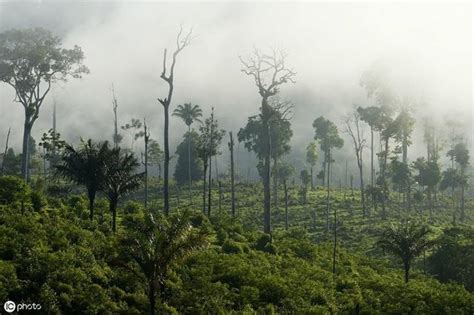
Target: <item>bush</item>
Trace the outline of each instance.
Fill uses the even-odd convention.
[[[45,200],[43,195],[40,193],[36,191],[32,191],[30,194],[30,198],[32,205],[33,210],[37,212],[41,211],[45,204]]]
[[[0,204],[11,204],[16,202],[25,201],[26,197],[28,196],[30,191],[29,187],[25,184],[24,180],[19,177],[15,176],[0,176]]]
[[[216,234],[218,244],[221,245],[225,242],[228,237],[228,233],[223,229],[221,228],[217,230],[217,236]]]
[[[234,241],[228,239],[226,240],[225,240],[222,246],[222,249],[224,253],[229,254],[236,254],[243,253],[243,249],[241,245],[238,243]]]
[[[136,214],[140,212],[143,212],[144,209],[142,204],[138,202],[134,201],[129,201],[125,204],[124,209],[125,214]]]
[[[265,246],[272,241],[271,235],[267,234],[261,234],[261,236],[257,239],[255,243],[255,247],[256,249],[261,251],[265,251]]]

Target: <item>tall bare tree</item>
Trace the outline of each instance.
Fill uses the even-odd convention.
[[[233,134],[231,130],[229,133],[230,140],[228,144],[229,151],[230,151],[231,171],[231,211],[232,217],[235,217],[235,188],[234,159],[234,143]]]
[[[9,146],[9,140],[11,131],[11,127],[9,127],[6,138],[5,147],[4,153],[2,158],[2,162],[0,175],[3,175],[4,173],[5,161]]]
[[[149,155],[149,146],[151,138],[150,137],[150,133],[145,117],[143,120],[143,130],[142,130],[135,134],[135,138],[137,139],[143,137],[144,141],[144,152],[142,155],[142,159],[143,157],[142,163],[144,167],[144,201],[145,209],[147,209],[148,203],[148,177]]]
[[[174,89],[174,73],[177,57],[182,50],[189,45],[191,41],[192,29],[184,35],[183,32],[183,28],[181,27],[176,38],[176,47],[172,55],[172,59],[169,71],[167,71],[167,48],[164,49],[163,62],[163,69],[160,77],[168,84],[168,92],[166,98],[158,98],[158,101],[162,104],[164,111],[164,185],[163,189],[164,201],[164,211],[165,215],[169,215],[169,164],[170,160],[169,145],[169,111]]]
[[[118,101],[115,92],[114,86],[112,83],[112,89],[111,87],[112,93],[112,107],[114,115],[114,133],[113,138],[114,148],[118,148],[119,144],[122,140],[122,136],[118,133],[118,120],[117,115],[118,105]]]
[[[294,82],[294,78],[296,74],[293,70],[287,67],[285,63],[287,55],[282,51],[273,50],[271,55],[263,54],[256,49],[249,57],[245,59],[241,57],[240,60],[243,66],[242,71],[245,74],[253,78],[257,87],[259,95],[261,96],[261,114],[263,126],[262,135],[263,144],[265,148],[265,152],[263,162],[263,170],[264,198],[264,233],[271,233],[271,210],[270,197],[271,159],[270,124],[272,109],[269,103],[269,99],[273,96],[277,95],[282,85],[289,82]]]
[[[345,131],[351,138],[353,142],[356,156],[357,164],[359,170],[360,184],[360,188],[361,200],[364,218],[367,214],[365,200],[364,186],[363,167],[363,151],[366,146],[366,140],[364,136],[363,130],[361,126],[361,119],[359,111],[355,107],[345,120]],[[352,179],[351,181],[351,188],[352,186]]]

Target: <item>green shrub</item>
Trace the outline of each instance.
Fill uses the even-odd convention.
[[[228,237],[228,233],[223,229],[222,228],[218,229],[216,234],[217,242],[220,246],[221,245],[225,242]]]
[[[27,196],[28,196],[30,191],[29,187],[25,184],[24,180],[19,177],[15,176],[0,176],[0,204],[11,204],[16,202],[25,201]]]
[[[37,212],[41,211],[45,204],[45,200],[44,196],[40,193],[36,191],[32,191],[30,194],[30,198],[32,205],[33,210]]]
[[[222,246],[222,249],[224,253],[231,254],[236,254],[243,253],[243,249],[241,245],[238,243],[234,241],[228,239],[226,240],[225,240]]]
[[[261,251],[265,251],[265,246],[272,241],[271,235],[267,234],[261,234],[260,237],[258,237],[255,243],[255,247],[256,249]]]

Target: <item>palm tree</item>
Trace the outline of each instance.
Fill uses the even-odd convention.
[[[377,244],[384,250],[393,254],[402,260],[404,267],[404,275],[405,283],[408,283],[409,279],[409,274],[412,261],[421,254],[433,245],[433,242],[427,238],[431,231],[428,226],[411,221],[406,220],[397,224],[393,224],[386,229]]]
[[[171,265],[182,260],[190,255],[197,249],[202,247],[206,244],[207,233],[202,229],[196,230],[190,223],[189,217],[187,213],[179,214],[180,213],[166,217],[160,214],[156,217],[150,214],[143,219],[132,217],[124,222],[128,231],[120,241],[122,245],[122,266],[133,273],[139,278],[144,278],[148,286],[147,290],[151,315],[155,314],[156,299],[158,295],[163,303],[165,296],[165,284]]]
[[[93,143],[91,139],[87,140],[86,142],[81,139],[81,145],[79,149],[75,149],[72,145],[66,145],[65,148],[61,163],[55,166],[57,175],[70,180],[77,184],[86,186],[87,193],[89,201],[90,219],[91,221],[93,219],[94,209],[94,201],[97,192],[101,190],[104,184],[105,176],[104,161],[109,150],[108,147],[108,142],[98,143]]]
[[[132,153],[130,154],[122,154],[120,148],[109,149],[107,145],[108,152],[106,160],[104,161],[105,172],[104,191],[109,201],[109,209],[113,216],[112,227],[114,233],[116,230],[116,219],[117,205],[120,197],[139,188],[145,173],[136,173],[137,168],[139,167],[139,163]]]
[[[182,119],[188,128],[188,135],[190,132],[191,126],[194,121],[200,122],[202,121],[198,118],[202,116],[202,111],[199,105],[193,105],[190,103],[185,103],[184,105],[180,105],[174,110],[173,115],[178,117]],[[189,181],[190,199],[192,203],[192,191],[191,193],[192,186],[191,163],[191,137],[188,137],[188,175]]]

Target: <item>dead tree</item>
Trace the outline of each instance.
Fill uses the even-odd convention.
[[[162,104],[164,111],[164,182],[163,186],[164,206],[164,211],[165,215],[169,215],[169,164],[170,160],[169,145],[169,111],[174,89],[174,71],[178,54],[191,43],[192,28],[183,38],[183,30],[181,26],[176,39],[176,48],[173,54],[170,68],[168,74],[167,67],[167,48],[164,49],[163,62],[163,69],[160,77],[168,84],[168,95],[164,98],[158,98],[158,101]]]
[[[145,150],[144,155],[144,165],[145,171],[144,182],[145,194],[144,199],[145,209],[147,209],[148,203],[148,164],[149,166],[148,159],[148,147],[150,139],[150,133],[148,129],[148,127],[146,123],[146,119],[144,117],[143,121],[144,131],[143,129],[144,135],[143,133],[145,147],[144,150]]]
[[[114,148],[117,149],[121,140],[121,137],[118,132],[118,120],[117,115],[118,103],[115,92],[113,84],[112,85],[112,102],[114,117],[114,133],[113,138]]]
[[[232,217],[235,217],[235,188],[234,167],[234,145],[233,134],[230,130],[229,134],[230,140],[228,144],[229,149],[230,153],[231,167],[231,211]]]
[[[269,99],[278,93],[281,85],[290,82],[294,82],[294,78],[296,73],[285,65],[285,61],[287,56],[284,52],[273,50],[271,55],[262,54],[255,48],[253,54],[246,59],[240,58],[243,67],[242,72],[249,76],[253,77],[259,93],[261,97],[261,113],[263,129],[262,132],[262,138],[264,147],[263,168],[262,174],[264,189],[264,233],[271,233],[271,214],[270,191],[271,165],[270,121],[271,117],[272,109],[269,103]]]
[[[3,155],[2,163],[1,168],[1,172],[0,174],[2,175],[4,174],[5,160],[6,156],[9,146],[9,140],[11,131],[11,127],[9,127],[6,138],[4,154]]]
[[[207,208],[208,206],[207,214],[210,219],[211,214],[212,204],[212,159],[213,143],[214,119],[214,108],[212,108],[210,130],[208,148],[208,157],[209,161],[208,165],[209,169],[208,186],[208,201]]]
[[[353,142],[356,157],[357,165],[359,170],[360,186],[361,201],[364,218],[367,216],[367,211],[365,201],[364,185],[363,172],[363,150],[366,145],[366,140],[364,137],[360,122],[360,114],[355,107],[352,112],[345,120],[345,131],[351,138]]]

